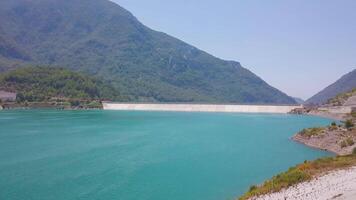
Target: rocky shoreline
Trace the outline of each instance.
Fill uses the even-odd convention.
[[[292,137],[294,141],[298,142],[310,147],[327,151],[334,153],[338,155],[344,155],[351,154],[356,147],[356,127],[355,129],[356,120],[355,111],[351,109],[349,113],[345,112],[343,107],[328,107],[328,109],[318,107],[316,108],[306,108],[294,110],[290,114],[300,114],[309,115],[327,118],[336,120],[341,123],[338,124],[334,122],[328,126],[324,127],[317,127],[305,129],[301,131]]]
[[[307,182],[304,182],[278,192],[249,199],[252,200],[286,200],[284,199],[293,200],[314,200],[318,199],[323,200],[329,199],[342,200],[354,200],[356,195],[356,167],[351,167],[353,168],[337,170],[333,171]]]
[[[327,151],[334,153],[338,155],[347,155],[352,153],[356,147],[356,136],[355,119],[349,119],[345,118],[348,119],[342,123],[337,125],[335,122],[330,125],[326,127],[320,127],[305,129],[294,135],[292,138],[295,141],[303,144],[310,147]]]
[[[301,143],[307,146],[314,148],[331,152],[338,155],[347,155],[351,153],[356,147],[356,134],[355,132],[341,131],[337,131],[325,130],[320,133],[320,135],[312,136],[310,137],[302,135],[304,134],[299,133],[293,136],[292,139],[297,142]]]

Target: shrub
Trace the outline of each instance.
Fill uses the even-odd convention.
[[[69,102],[62,102],[59,104],[65,107],[71,107],[71,103]]]
[[[346,141],[345,140],[341,142],[340,145],[341,148],[344,148],[348,146]]]
[[[249,192],[251,192],[257,189],[257,186],[256,185],[252,185],[251,187],[250,185]]]
[[[102,104],[101,103],[97,101],[95,101],[88,103],[86,106],[89,108],[101,108],[102,106]]]
[[[340,143],[340,147],[343,148],[354,145],[355,143],[352,138],[348,137],[350,138],[348,138],[344,140]]]
[[[345,123],[345,128],[349,129],[355,126],[354,125],[354,124],[352,120],[346,120]]]
[[[355,143],[352,138],[347,138],[346,141],[347,145],[350,146],[354,145]]]
[[[353,150],[352,154],[355,155],[356,155],[356,146]]]
[[[352,111],[351,114],[352,117],[355,118],[356,118],[356,111]]]
[[[332,122],[331,125],[332,126],[337,126],[336,122]]]
[[[71,100],[70,103],[72,107],[76,107],[80,105],[80,102],[77,100]]]
[[[303,136],[309,137],[321,134],[324,129],[319,127],[316,127],[318,128],[314,128],[304,129],[299,133]]]

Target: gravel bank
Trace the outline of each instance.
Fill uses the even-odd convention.
[[[298,184],[297,185],[281,191],[282,192],[273,193],[268,195],[264,195],[256,198],[252,198],[251,200],[332,200],[356,200],[356,167],[352,167],[352,168],[334,171],[327,174],[314,179],[311,181]]]

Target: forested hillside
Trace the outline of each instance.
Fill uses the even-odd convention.
[[[129,12],[113,2],[106,0],[0,0],[0,71],[5,71],[30,64],[35,65],[45,65],[65,67],[72,70],[85,72],[109,82],[123,94],[129,96],[135,101],[185,102],[246,103],[286,104],[295,103],[294,99],[274,88],[248,70],[242,67],[238,62],[222,60],[164,33],[155,31],[143,25]]]
[[[121,96],[118,91],[111,86],[96,79],[79,73],[60,68],[40,67],[27,67],[8,72],[0,75],[0,90],[17,93],[17,102],[45,102],[61,100],[69,101],[74,100],[83,101],[87,100],[89,101],[98,100],[96,101],[105,100],[114,100],[119,101],[128,99]]]

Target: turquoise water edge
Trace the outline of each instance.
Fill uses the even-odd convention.
[[[274,175],[298,163],[332,154],[306,147],[291,140],[291,136],[303,128],[326,125],[330,120],[316,117],[273,114],[198,113],[158,112],[77,111],[35,110],[12,110],[0,112],[0,200],[65,200],[69,199],[102,200],[116,199],[125,200],[199,200],[221,200],[234,199],[247,190],[250,185],[260,183]]]

